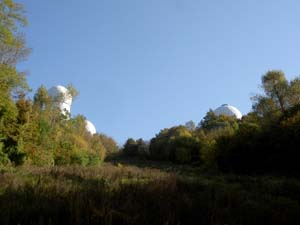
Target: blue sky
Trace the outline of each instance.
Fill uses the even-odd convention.
[[[210,108],[214,109],[224,103],[231,104],[239,108],[244,115],[251,110],[250,96],[260,91],[259,87],[261,75],[272,69],[284,70],[288,79],[294,78],[300,71],[300,2],[296,0],[244,0],[120,0],[49,0],[45,1],[27,0],[17,0],[25,5],[30,25],[25,30],[29,46],[34,50],[28,60],[20,65],[21,69],[29,71],[28,82],[34,91],[43,83],[47,88],[59,84],[66,85],[71,83],[79,90],[80,96],[73,102],[72,115],[83,114],[96,125],[98,131],[113,137],[121,144],[129,137],[150,139],[162,129],[194,120],[197,124]]]

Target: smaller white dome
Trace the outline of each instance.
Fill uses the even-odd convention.
[[[84,121],[86,122],[86,130],[93,135],[96,134],[96,128],[93,123],[88,120]]]
[[[54,100],[54,101],[58,99],[56,98],[60,98],[60,102],[63,103],[67,104],[71,106],[72,102],[72,95],[70,94],[68,89],[63,86],[59,85],[58,85],[49,89],[48,92],[49,96],[53,98]]]
[[[224,115],[230,116],[234,116],[235,118],[240,119],[242,118],[242,113],[235,107],[227,104],[223,104],[223,105],[217,108],[214,112],[217,116]]]

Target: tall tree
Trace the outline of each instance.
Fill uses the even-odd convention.
[[[294,79],[289,82],[287,81],[283,72],[275,70],[268,72],[262,76],[262,87],[264,91],[264,94],[259,94],[253,97],[252,96],[253,104],[253,110],[260,116],[264,118],[266,123],[273,122],[279,119],[279,118],[285,111],[294,106],[300,104],[300,77]]]
[[[296,77],[296,78],[291,81],[290,80],[289,87],[289,91],[288,95],[289,99],[289,104],[290,106],[299,105],[300,103],[300,77]]]
[[[22,93],[28,89],[28,88],[24,74],[17,71],[16,66],[17,63],[25,58],[29,52],[25,45],[25,40],[23,35],[19,32],[19,28],[27,24],[22,5],[16,3],[12,0],[0,0],[0,138],[1,136],[0,143],[3,153],[8,155],[13,162],[18,163],[22,161],[20,156],[24,154],[19,154],[18,143],[18,129],[16,124],[17,120],[18,110],[14,100],[15,97],[22,96]]]
[[[271,99],[277,106],[280,110],[282,113],[288,106],[288,82],[285,77],[285,74],[281,71],[274,70],[268,72],[263,76],[262,77],[262,88],[264,89],[265,95]]]
[[[51,103],[51,99],[48,94],[48,92],[45,86],[43,86],[43,85],[39,87],[34,96],[34,106],[41,110],[45,110],[50,103]]]
[[[17,62],[25,58],[29,54],[30,50],[26,46],[24,35],[17,29],[21,26],[27,26],[27,21],[24,15],[24,10],[22,5],[14,2],[13,0],[1,0],[0,3],[0,64],[12,65],[16,65]]]

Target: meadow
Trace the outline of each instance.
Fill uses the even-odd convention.
[[[175,225],[184,224],[229,225],[248,224],[299,224],[300,218],[300,181],[295,178],[268,176],[243,176],[204,171],[196,167],[184,166],[178,166],[168,163],[142,163],[134,162],[132,166],[127,162],[109,162],[96,167],[67,166],[55,167],[26,167],[14,168],[2,171],[0,177],[0,225],[20,225],[27,224],[38,225],[67,224],[162,224]]]

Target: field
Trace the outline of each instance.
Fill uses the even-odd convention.
[[[142,163],[136,162],[132,165],[126,161],[121,163],[115,162],[105,163],[99,167],[25,167],[3,171],[0,175],[0,225],[19,225],[38,224],[42,225],[59,224],[155,224],[206,224],[222,225],[255,224],[300,224],[300,180],[293,178],[266,176],[254,177],[204,172],[192,167],[181,167],[170,164]]]

